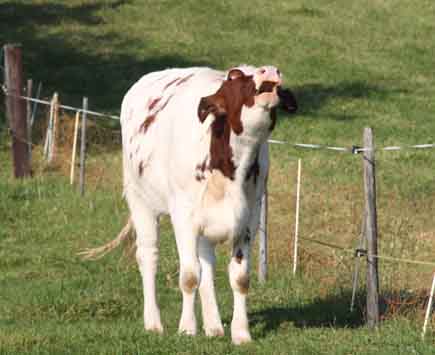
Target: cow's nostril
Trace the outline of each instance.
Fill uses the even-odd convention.
[[[263,74],[267,71],[263,68],[261,69],[260,70],[260,74]]]

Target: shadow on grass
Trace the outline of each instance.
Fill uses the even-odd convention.
[[[291,9],[287,11],[288,14],[292,16],[299,16],[317,18],[325,17],[326,15],[323,11],[310,7],[303,5],[303,6],[296,8]]]
[[[286,323],[290,323],[299,328],[320,328],[324,327],[343,328],[357,328],[364,325],[364,318],[362,309],[359,305],[363,304],[365,296],[362,294],[357,294],[356,301],[356,309],[351,313],[349,309],[351,297],[351,293],[345,293],[341,295],[335,295],[324,298],[319,298],[310,303],[300,307],[271,307],[250,314],[250,321],[254,327],[257,324],[263,325],[261,333],[265,335],[270,332],[278,329]]]
[[[394,95],[408,92],[404,89],[388,88],[375,84],[371,84],[362,81],[342,82],[331,85],[325,85],[321,83],[312,83],[293,88],[299,107],[298,115],[304,115],[317,116],[320,110],[332,100],[337,99],[350,99],[348,100],[363,99],[378,100],[382,101]],[[337,120],[346,120],[359,118],[358,116],[346,114],[328,113],[327,117]]]
[[[0,44],[11,43],[21,43],[23,47],[23,58],[25,77],[32,77],[35,82],[43,81],[43,94],[50,97],[54,91],[58,91],[62,102],[75,106],[80,105],[82,96],[89,96],[90,108],[119,112],[122,97],[131,85],[146,73],[169,67],[181,67],[206,65],[206,63],[193,61],[176,55],[158,55],[154,48],[149,49],[150,57],[135,53],[148,53],[142,44],[146,42],[147,33],[143,34],[144,40],[135,44],[128,35],[120,31],[114,31],[108,26],[104,27],[106,20],[99,14],[103,10],[119,10],[123,5],[127,5],[132,1],[108,1],[98,0],[88,4],[69,5],[65,2],[51,3],[24,3],[12,1],[0,3]]]

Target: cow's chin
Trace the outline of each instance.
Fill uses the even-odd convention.
[[[269,110],[279,105],[280,100],[276,92],[276,90],[272,91],[274,92],[266,92],[255,96],[255,104],[267,110]]]

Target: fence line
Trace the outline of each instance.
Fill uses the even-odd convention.
[[[297,148],[319,149],[323,149],[327,150],[336,151],[348,152],[353,154],[357,154],[361,152],[370,151],[370,148],[363,148],[358,146],[346,147],[339,147],[316,144],[292,143],[286,141],[271,139],[269,139],[268,142],[274,144],[287,145],[291,145]],[[407,149],[420,149],[435,148],[435,144],[429,143],[431,144],[404,145],[406,146],[389,146],[373,149],[376,151],[395,151]]]
[[[67,105],[58,105],[58,107],[63,109],[66,110],[77,112],[86,112],[86,113],[94,116],[103,117],[107,117],[115,120],[119,120],[120,118],[119,116],[107,114],[89,110],[84,110],[83,108],[79,108]],[[18,95],[14,95],[8,92],[7,88],[3,85],[2,88],[6,96],[10,96],[18,98],[36,103],[47,105],[51,105],[51,102],[49,101],[38,99],[33,98],[25,96]]]
[[[355,249],[344,247],[340,245],[328,242],[320,241],[315,239],[303,237],[298,237],[301,239],[307,241],[333,249],[341,250],[341,251],[352,254],[354,256],[362,256],[367,254],[367,250],[359,248]],[[435,262],[422,261],[403,258],[398,258],[385,255],[376,254],[372,257],[379,259],[383,259],[391,261],[395,261],[404,263],[422,265],[435,267]]]
[[[292,143],[287,141],[272,139],[268,139],[268,144],[289,145],[296,148],[317,149],[322,149],[339,152],[347,152],[352,154],[356,154],[371,150],[368,148],[364,148],[355,145],[351,147],[344,147],[330,146],[318,144],[298,143]],[[422,144],[398,146],[387,146],[373,149],[379,151],[396,151],[408,149],[430,149],[435,148],[435,143],[429,143],[427,144]],[[119,116],[88,110],[85,109],[67,105],[59,105],[59,108],[66,110],[77,112],[85,112],[88,114],[99,117],[107,117],[116,120],[120,120]],[[50,101],[43,100],[25,96],[15,95],[9,93],[6,87],[2,85],[3,92],[8,96],[18,97],[18,98],[36,103],[47,105],[51,105]]]

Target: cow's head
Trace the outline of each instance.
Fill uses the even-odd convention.
[[[287,111],[292,113],[297,110],[297,106],[296,101],[291,91],[287,89],[282,89],[282,76],[278,69],[272,66],[265,66],[258,68],[243,65],[229,70],[221,86],[215,94],[202,98],[198,107],[198,115],[201,122],[205,120],[209,114],[213,114],[215,118],[226,121],[236,135],[241,135],[245,128],[259,129],[267,127],[270,132],[274,127],[276,119],[276,107],[280,106]]]

